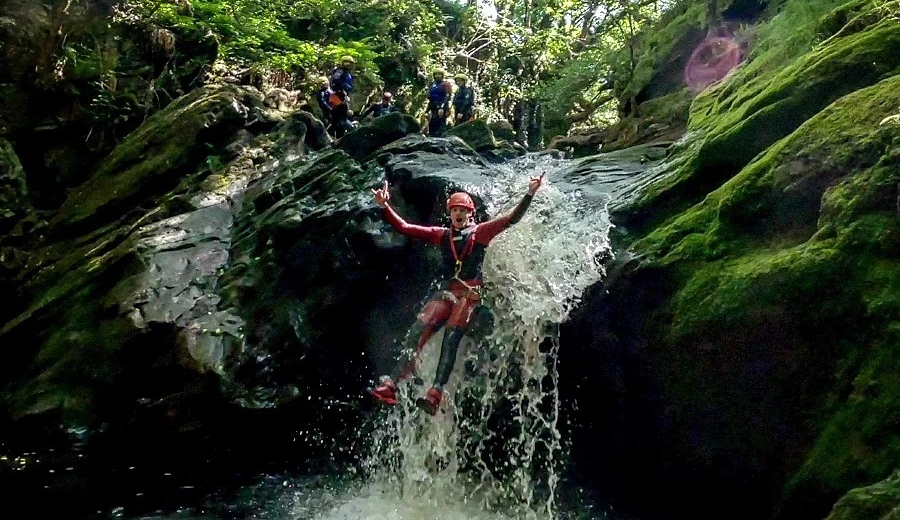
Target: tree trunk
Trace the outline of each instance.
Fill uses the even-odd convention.
[[[527,147],[533,151],[540,150],[543,145],[543,120],[542,107],[539,101],[535,100],[529,100],[526,104],[526,137]]]
[[[511,123],[515,133],[515,141],[524,146],[527,144],[527,136],[528,132],[526,127],[525,114],[526,110],[523,101],[516,101],[513,111],[513,115]]]
[[[64,24],[67,20],[69,14],[68,10],[71,6],[71,0],[64,0],[53,5],[46,6],[48,10],[49,26],[41,45],[35,69],[37,79],[36,83],[42,87],[47,88],[55,82],[55,75],[56,55],[64,35]]]
[[[580,37],[579,39],[583,42],[587,41],[587,40],[590,35],[591,26],[596,12],[599,6],[598,0],[592,0],[588,5],[585,11],[581,29]]]

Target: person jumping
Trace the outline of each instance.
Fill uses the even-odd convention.
[[[422,240],[441,248],[444,273],[442,287],[428,301],[418,315],[416,322],[408,333],[399,363],[392,374],[380,376],[380,386],[368,388],[369,393],[378,400],[389,405],[397,405],[397,382],[411,376],[418,355],[425,344],[442,326],[446,327],[433,385],[415,404],[429,414],[435,414],[442,400],[444,387],[449,379],[455,363],[459,345],[466,332],[474,310],[481,298],[482,278],[482,266],[487,247],[497,235],[521,219],[531,204],[532,198],[544,181],[542,176],[530,178],[527,192],[511,213],[479,224],[474,223],[475,205],[470,195],[464,192],[453,193],[447,201],[446,206],[451,218],[451,227],[429,227],[410,224],[403,220],[390,205],[389,183],[385,180],[383,188],[372,190],[375,202],[383,208],[386,221],[404,236]]]

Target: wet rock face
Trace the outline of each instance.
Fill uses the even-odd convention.
[[[177,328],[179,353],[190,367],[201,373],[207,370],[222,374],[225,363],[225,353],[234,348],[234,339],[240,337],[244,320],[227,310],[219,310],[220,297],[217,293],[217,277],[229,262],[233,219],[231,208],[226,204],[214,204],[160,221],[141,230],[135,246],[141,254],[141,263],[148,268],[121,285],[127,285],[127,297],[119,302],[120,311],[126,311],[136,329],[145,330],[153,324],[169,324]]]
[[[379,148],[410,134],[418,133],[421,129],[419,125],[411,115],[395,112],[375,119],[369,124],[345,135],[336,143],[335,147],[344,150],[355,160],[362,161]]]
[[[451,142],[412,136],[391,143],[370,154],[377,159],[361,165],[342,150],[332,150],[283,174],[265,178],[246,192],[236,224],[236,236],[244,237],[232,249],[236,262],[224,275],[227,303],[236,305],[247,320],[247,340],[242,358],[234,365],[236,391],[246,406],[268,406],[289,401],[295,397],[338,399],[348,403],[360,403],[360,393],[375,372],[389,365],[418,309],[417,304],[427,295],[439,259],[421,243],[409,241],[386,226],[381,209],[372,202],[370,189],[389,179],[393,206],[412,223],[442,226],[445,213],[443,202],[451,191],[490,183],[490,172],[481,158],[470,149]]]
[[[444,215],[443,200],[449,192],[490,182],[486,159],[457,139],[432,140],[407,134],[413,128],[405,118],[379,118],[379,124],[346,135],[340,149],[330,148],[320,122],[304,111],[281,115],[264,107],[259,93],[251,88],[221,87],[197,90],[156,115],[104,159],[92,178],[73,192],[47,223],[34,214],[14,222],[14,232],[0,241],[25,255],[8,276],[17,298],[3,316],[0,343],[22,346],[7,353],[0,374],[10,426],[3,431],[56,431],[57,424],[83,426],[88,443],[108,467],[140,466],[143,471],[196,471],[213,481],[218,464],[253,466],[284,459],[286,450],[298,461],[351,458],[354,446],[337,444],[332,435],[358,427],[362,391],[379,365],[390,361],[432,280],[435,256],[389,229],[371,198],[371,188],[390,178],[394,205],[413,223],[440,223]],[[48,438],[23,434],[22,443],[40,443]],[[134,454],[128,446],[153,446]],[[225,453],[235,454],[237,461],[224,461]]]

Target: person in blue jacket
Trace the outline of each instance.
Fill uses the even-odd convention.
[[[452,91],[452,85],[444,79],[445,73],[444,69],[438,69],[433,72],[433,81],[428,90],[428,106],[427,111],[429,115],[428,135],[432,137],[441,137],[446,129],[450,105],[450,99]]]

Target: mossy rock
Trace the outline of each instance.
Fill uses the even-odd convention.
[[[892,520],[900,517],[900,472],[895,472],[888,478],[875,484],[851,490],[836,503],[831,513],[825,520]]]
[[[496,139],[506,141],[510,143],[515,142],[515,131],[512,125],[507,121],[503,120],[501,121],[495,121],[488,124],[488,126]]]
[[[657,98],[651,99],[640,104],[632,114],[604,130],[601,135],[602,139],[601,149],[604,153],[643,144],[664,141],[674,141],[682,137],[686,129],[689,109],[694,96],[686,87]]]
[[[643,34],[638,53],[638,60],[627,82],[619,82],[614,86],[619,99],[629,100],[638,98],[649,99],[662,96],[679,89],[682,70],[690,54],[686,49],[691,49],[705,37],[706,6],[704,2],[682,2],[665,15],[652,29]],[[624,54],[628,50],[623,50],[622,63],[630,61]],[[670,79],[674,76],[679,80],[674,82]],[[655,86],[644,92],[651,84]]]
[[[741,435],[754,443],[756,456],[775,456],[786,463],[772,470],[790,473],[778,518],[823,518],[832,504],[847,490],[888,477],[900,460],[900,442],[892,433],[900,422],[900,369],[896,364],[900,341],[900,226],[896,206],[900,181],[900,126],[881,121],[896,113],[900,74],[838,99],[743,168],[740,173],[668,223],[633,243],[631,248],[646,259],[646,268],[667,271],[675,288],[665,304],[668,325],[653,336],[667,346],[656,354],[661,365],[671,367],[663,381],[679,409],[710,398],[698,393],[698,388],[714,389],[716,395],[732,396],[735,402],[712,400],[725,422],[741,419],[744,406],[734,387],[745,383],[747,363],[762,363],[784,355],[790,364],[758,374],[759,384],[770,386],[752,399],[768,400],[791,389],[793,412],[810,426],[791,428],[793,438],[785,443],[751,427]],[[729,373],[730,381],[711,382],[695,367],[707,349],[730,360],[716,370]],[[773,408],[764,407],[765,422],[787,420]]]
[[[198,88],[153,116],[133,132],[102,161],[90,179],[70,193],[51,223],[52,232],[59,234],[87,231],[94,227],[116,220],[143,203],[149,202],[175,188],[186,174],[190,172],[219,146],[227,142],[244,126],[254,106],[262,103],[252,91],[230,86]]]
[[[828,202],[846,193],[845,183],[836,182],[845,177],[856,195],[866,192],[865,203],[857,200],[856,205],[877,202],[877,207],[889,212],[896,188],[893,177],[879,163],[893,160],[888,152],[900,132],[900,126],[879,123],[896,111],[895,89],[900,88],[900,74],[840,99],[767,151],[703,201],[638,242],[636,248],[662,257],[679,258],[699,255],[709,259],[730,252],[739,252],[749,245],[730,242],[732,237],[744,234],[753,235],[753,244],[803,242],[816,233],[826,233],[832,220],[847,226],[847,217],[842,215],[853,206],[846,201]],[[682,242],[685,237],[698,233],[706,235],[705,248],[685,250]],[[860,186],[862,178],[873,184],[871,190]]]
[[[498,144],[490,127],[482,120],[475,120],[461,124],[455,125],[446,131],[444,135],[459,137],[479,153],[498,148]]]
[[[421,128],[412,116],[398,112],[395,112],[373,119],[371,123],[361,127],[345,135],[334,144],[335,148],[343,150],[351,157],[356,160],[362,162],[378,149],[388,144],[403,138],[408,135],[420,132]]]
[[[720,186],[767,148],[794,131],[807,120],[844,95],[874,84],[897,73],[900,68],[900,24],[886,17],[855,32],[839,32],[785,68],[770,72],[756,71],[757,75],[737,71],[732,77],[699,95],[691,106],[688,128],[690,138],[679,151],[673,174],[647,191],[634,207],[635,215],[646,209],[647,214],[638,218],[644,226],[652,225],[689,207]]]

